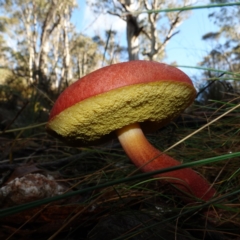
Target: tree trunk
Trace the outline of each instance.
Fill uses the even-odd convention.
[[[138,57],[139,51],[139,44],[138,37],[141,31],[141,28],[138,26],[137,17],[133,16],[130,14],[128,15],[127,16],[127,38],[128,48],[129,60],[137,60],[140,58]]]
[[[72,79],[72,70],[70,67],[70,57],[69,40],[69,36],[68,38],[70,23],[70,13],[69,9],[67,9],[64,11],[63,24],[63,33],[64,51],[64,56],[63,63],[64,73],[62,76],[62,78],[64,78],[66,82],[67,85],[68,83],[68,81]]]

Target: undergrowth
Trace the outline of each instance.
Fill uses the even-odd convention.
[[[70,239],[181,239],[237,239],[240,235],[240,220],[239,187],[240,181],[239,166],[240,156],[232,157],[231,153],[240,153],[239,113],[238,102],[230,105],[224,102],[220,106],[210,102],[208,106],[195,103],[188,113],[184,113],[177,119],[167,126],[148,136],[149,140],[158,148],[163,151],[170,148],[167,153],[173,157],[185,163],[191,163],[203,159],[210,159],[206,164],[192,167],[212,183],[217,192],[216,197],[208,203],[197,202],[187,204],[180,199],[173,188],[164,182],[150,177],[141,178],[140,174],[129,160],[116,140],[101,146],[96,146],[89,148],[69,147],[46,134],[44,127],[36,125],[31,133],[31,124],[28,129],[28,134],[23,134],[26,129],[6,129],[1,134],[1,161],[2,185],[13,174],[20,177],[26,174],[39,172],[51,174],[59,184],[64,184],[67,194],[58,196],[47,201],[41,200],[36,201],[33,208],[31,202],[14,206],[5,202],[0,210],[1,232],[2,239],[20,239],[24,236],[29,238]],[[214,120],[233,107],[237,108],[214,122]],[[224,156],[224,160],[211,162],[211,158]],[[172,144],[177,146],[171,148]],[[181,142],[185,137],[186,141]]]

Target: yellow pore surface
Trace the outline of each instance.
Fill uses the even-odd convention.
[[[195,91],[193,87],[185,83],[181,83],[172,81],[160,81],[144,84],[137,84],[116,89],[84,100],[66,109],[52,119],[48,124],[48,128],[62,137],[72,141],[76,139],[81,143],[90,143],[99,140],[103,136],[132,123],[139,122],[141,123],[147,121],[159,123],[169,121],[179,115],[193,100],[195,96]]]

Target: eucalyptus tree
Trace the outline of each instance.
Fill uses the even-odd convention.
[[[120,62],[125,60],[125,58],[126,48],[121,45],[117,31],[113,30],[110,27],[110,30],[106,30],[105,32],[105,36],[103,37],[99,36],[101,35],[96,35],[94,38],[98,44],[103,54],[102,61],[102,66]]]
[[[72,43],[70,49],[71,58],[73,73],[73,78],[77,79],[80,78],[101,66],[102,56],[102,55],[99,49],[99,42],[96,40],[82,34],[74,34],[73,38],[72,39]]]
[[[217,27],[215,32],[210,32],[204,35],[203,39],[207,41],[211,41],[211,44],[214,46],[210,53],[208,57],[216,59],[211,62],[215,64],[218,62],[219,66],[222,70],[233,71],[238,71],[240,62],[240,37],[239,33],[240,27],[240,6],[235,6],[233,7],[222,7],[218,10],[214,10],[213,12],[209,14],[209,19],[214,22]],[[230,1],[223,1],[216,0],[210,1],[215,3],[222,2],[232,2]]]
[[[101,1],[93,0],[88,0],[88,4],[94,7],[95,11],[113,15],[120,18],[126,22],[126,29],[128,52],[129,60],[139,59],[139,55],[141,52],[142,57],[152,60],[159,60],[163,57],[165,48],[167,44],[174,35],[178,33],[177,28],[183,21],[188,16],[187,12],[178,11],[174,12],[159,12],[158,10],[168,9],[175,7],[183,7],[187,5],[192,1],[188,0],[174,1],[152,0],[105,0]]]
[[[209,14],[209,18],[216,26],[216,30],[213,32],[208,32],[202,37],[205,41],[210,43],[213,48],[209,52],[203,59],[200,64],[202,66],[208,68],[212,68],[223,71],[222,73],[215,73],[209,70],[203,73],[203,77],[208,80],[205,84],[205,89],[204,98],[206,102],[209,99],[221,100],[224,98],[231,96],[236,96],[236,92],[240,92],[239,78],[240,58],[240,37],[239,33],[240,27],[240,6],[235,6],[233,7],[221,7],[220,9],[216,9]],[[227,3],[232,1],[223,1],[215,0],[210,2],[218,3],[223,2]]]
[[[27,69],[27,78],[29,83],[38,85],[37,86],[45,92],[47,92],[51,87],[53,79],[56,82],[62,81],[63,77],[66,81],[72,77],[70,65],[70,60],[69,37],[71,30],[70,19],[72,11],[77,5],[75,0],[64,0],[60,1],[54,0],[1,0],[0,5],[8,17],[15,20],[9,26],[11,33],[10,35],[14,45],[15,51],[19,57],[16,60],[15,66],[24,65],[24,69]]]
[[[5,50],[7,46],[6,47],[6,42],[3,36],[3,33],[6,32],[6,23],[8,20],[8,19],[4,17],[0,17],[0,53],[1,51],[0,60],[0,67],[4,66],[6,61],[6,59]]]

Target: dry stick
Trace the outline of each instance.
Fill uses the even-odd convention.
[[[217,113],[218,111],[228,104],[239,99],[240,99],[240,97],[237,97],[233,99],[224,104],[220,107],[214,111],[210,117]]]
[[[24,127],[17,128],[3,131],[0,131],[0,134],[14,132],[23,130],[30,129],[43,126],[46,125],[46,122],[38,124],[37,124]]]

